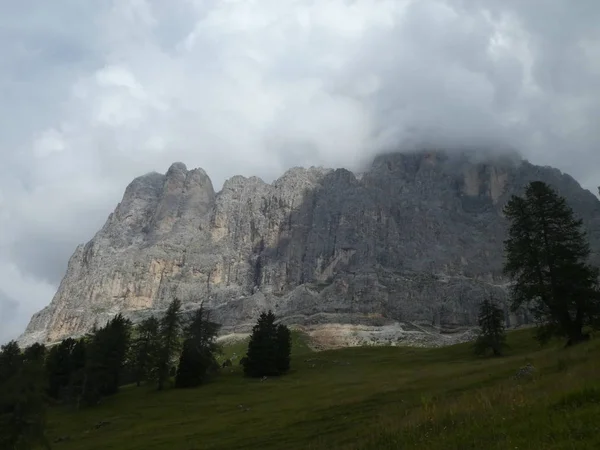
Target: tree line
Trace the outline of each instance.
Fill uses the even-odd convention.
[[[220,367],[216,357],[223,352],[216,339],[221,326],[210,320],[210,313],[201,306],[187,321],[182,317],[180,300],[176,299],[171,302],[162,318],[150,317],[135,325],[119,313],[101,328],[95,327],[89,334],[77,339],[69,338],[48,348],[36,343],[22,351],[14,340],[0,348],[0,449],[27,449],[39,446],[50,447],[44,432],[47,405],[68,404],[78,409],[98,404],[102,398],[116,394],[122,385],[131,384],[152,386],[159,391],[169,387],[188,388],[199,386],[218,374]],[[277,325],[275,315],[269,311],[261,314],[251,333],[246,356],[242,359],[244,376],[252,377],[275,376],[286,374],[290,370],[291,332],[284,324]]]

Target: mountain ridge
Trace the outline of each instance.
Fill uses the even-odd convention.
[[[502,155],[467,152],[424,151],[378,155],[368,169],[358,175],[345,169],[291,168],[270,184],[257,177],[233,176],[217,193],[204,169],[189,169],[181,162],[172,163],[165,175],[153,172],[135,178],[126,188],[122,199],[100,230],[87,244],[78,246],[70,260],[65,275],[50,305],[34,315],[20,341],[24,345],[35,341],[48,342],[83,333],[120,312],[136,320],[163,310],[171,299],[178,296],[190,311],[202,300],[226,333],[246,332],[260,310],[271,307],[282,320],[339,345],[371,342],[439,345],[469,338],[480,298],[490,292],[504,302],[507,282],[501,274],[502,246],[506,226],[500,210],[511,194],[520,192],[527,182],[539,179],[549,183],[564,195],[584,222],[591,240],[594,262],[600,261],[600,201],[590,192],[583,189],[576,180],[554,168],[536,166],[512,154]],[[506,319],[513,325],[528,322],[527,316],[511,314],[506,308]]]

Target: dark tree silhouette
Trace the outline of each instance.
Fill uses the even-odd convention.
[[[157,353],[155,372],[158,390],[163,390],[172,370],[174,357],[179,351],[181,347],[181,316],[180,318],[181,301],[175,298],[170,304],[164,316],[161,320],[159,329],[160,347]]]
[[[491,350],[494,356],[501,356],[506,346],[506,336],[504,324],[504,312],[490,297],[481,302],[478,319],[480,330],[474,345],[475,354],[482,355]]]
[[[216,342],[217,335],[220,325],[214,323],[209,320],[209,316],[202,306],[194,315],[191,322],[185,331],[185,339],[177,370],[175,382],[176,387],[181,388],[192,387],[197,386],[206,380],[209,374],[218,370],[218,363],[214,355],[221,350]]]
[[[82,397],[86,404],[96,404],[101,397],[114,394],[118,391],[129,347],[131,330],[131,322],[119,314],[108,322],[106,326],[97,330],[88,346],[84,378],[82,382]]]
[[[11,341],[0,347],[0,384],[4,383],[18,373],[22,366],[24,359],[20,349],[16,341]]]
[[[141,382],[152,378],[152,371],[156,366],[156,360],[160,346],[159,335],[159,321],[153,316],[143,321],[135,327],[134,337],[132,341],[131,351],[131,355],[133,376],[137,386],[141,386]]]
[[[70,338],[64,340],[60,343],[51,347],[47,352],[45,364],[48,379],[47,392],[50,397],[57,399],[65,396],[71,398],[75,396],[75,392],[80,390],[78,383],[82,377],[83,368],[85,367],[85,349],[86,345],[83,339],[77,340]]]
[[[253,329],[248,346],[247,354],[244,361],[244,375],[252,377],[273,376],[283,374],[289,370],[290,362],[291,339],[289,330],[283,325],[276,326],[275,321],[275,316],[271,311],[262,313]]]
[[[23,353],[23,357],[25,362],[38,362],[42,364],[44,363],[46,353],[47,349],[43,344],[35,343],[25,349]]]
[[[1,370],[0,381],[0,449],[30,449],[42,447],[46,448],[50,447],[45,435],[46,415],[46,378],[41,353],[39,346],[31,347],[26,356],[21,355],[17,344],[13,341],[2,347],[0,354],[0,366]]]
[[[504,270],[513,280],[512,293],[513,311],[524,305],[531,310],[538,324],[538,338],[543,342],[555,335],[566,337],[568,346],[586,340],[589,336],[582,331],[585,325],[597,327],[600,319],[600,297],[598,289],[598,269],[587,263],[590,251],[582,225],[582,221],[575,218],[573,212],[564,199],[545,183],[537,181],[531,183],[526,189],[524,197],[513,196],[504,209],[505,215],[510,220],[509,236],[505,242],[506,260]]]

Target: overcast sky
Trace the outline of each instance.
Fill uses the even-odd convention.
[[[233,174],[258,175],[269,181],[294,164],[357,167],[376,152],[423,140],[435,143],[513,146],[534,163],[553,165],[569,173],[595,194],[600,180],[600,3],[596,0],[173,0],[23,0],[0,2],[0,332],[0,343],[21,334],[32,313],[50,302],[76,244],[89,240],[119,201],[126,185],[135,177],[152,170],[164,172],[174,160],[207,170],[217,189]]]

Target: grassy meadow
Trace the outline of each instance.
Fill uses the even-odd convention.
[[[51,442],[61,438],[52,448],[68,450],[115,450],[274,449],[365,449],[449,449],[600,449],[600,338],[572,348],[563,348],[561,341],[541,348],[534,339],[532,329],[508,333],[510,349],[503,358],[478,358],[473,356],[469,343],[436,349],[396,347],[362,347],[312,353],[301,336],[295,333],[292,360],[292,371],[285,377],[262,380],[245,379],[237,362],[208,384],[196,389],[156,391],[148,387],[127,386],[117,395],[103,400],[101,405],[77,412],[64,408],[51,408],[49,415],[48,434]],[[533,376],[515,380],[513,375],[528,362],[536,368]],[[244,342],[225,348],[226,355],[245,353]]]

